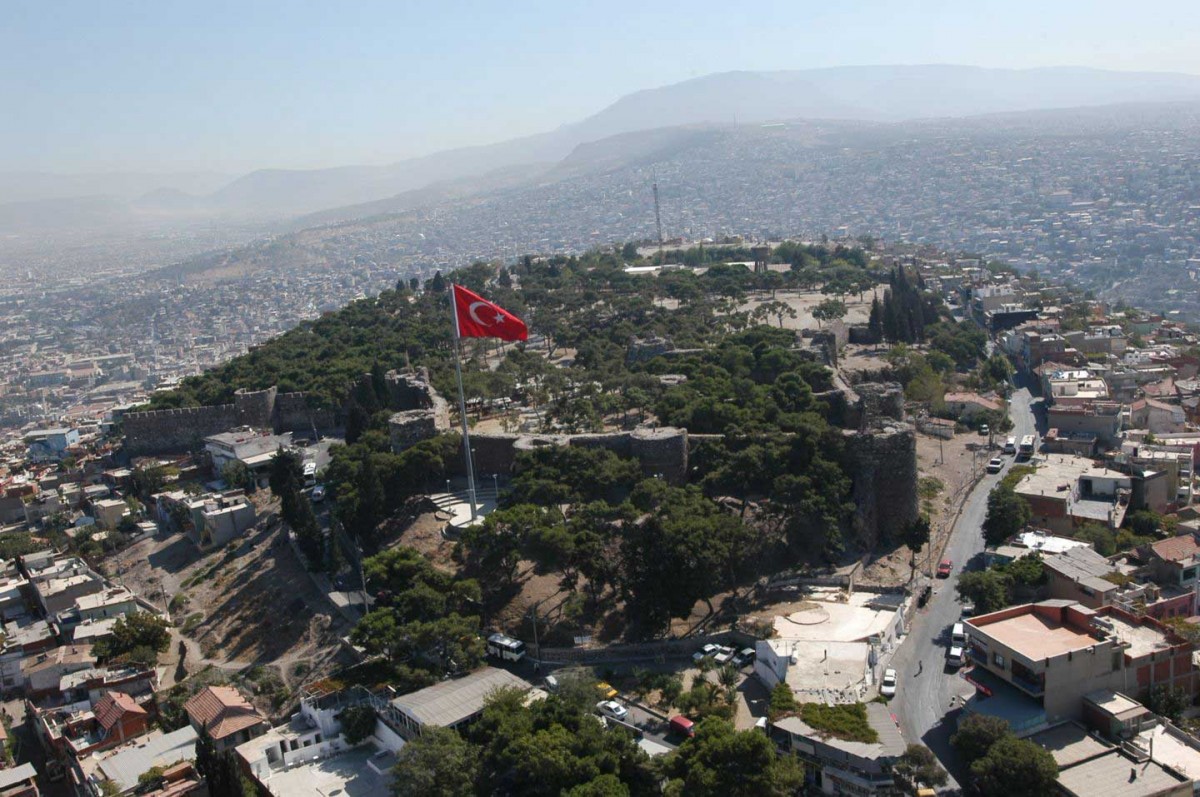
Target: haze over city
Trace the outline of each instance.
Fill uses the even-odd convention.
[[[0,35],[0,87],[7,122],[0,131],[0,171],[101,172],[109,171],[212,172],[232,176],[258,168],[317,168],[360,164],[383,164],[458,146],[492,143],[582,120],[626,94],[715,73],[804,69],[847,65],[956,64],[1010,68],[1061,66],[1200,74],[1200,21],[1189,2],[977,2],[754,3],[734,9],[716,1],[659,3],[354,3],[337,6],[313,2],[115,3],[18,1],[6,4]]]

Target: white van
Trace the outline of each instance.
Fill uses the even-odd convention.
[[[965,649],[967,642],[967,635],[965,631],[965,627],[963,623],[959,622],[953,625],[951,633],[951,638],[948,653],[948,662],[953,667],[960,667],[965,661]]]
[[[1006,437],[1006,439],[1002,449],[1004,454],[1009,455],[1014,455],[1017,450],[1016,438],[1013,436]]]

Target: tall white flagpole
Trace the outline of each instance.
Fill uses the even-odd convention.
[[[462,378],[461,361],[462,356],[461,345],[461,333],[459,324],[457,294],[458,286],[452,283],[451,288],[451,299],[454,322],[455,365],[456,371],[465,460],[468,480],[468,489],[472,522],[476,519],[478,515],[472,453],[470,444],[469,429]]]

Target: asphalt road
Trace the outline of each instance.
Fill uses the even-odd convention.
[[[981,529],[985,515],[988,494],[1012,464],[1014,457],[1005,457],[1005,468],[998,474],[984,474],[965,502],[942,557],[952,560],[953,571],[949,579],[934,579],[934,593],[924,609],[918,610],[907,636],[893,657],[891,665],[898,673],[898,691],[890,705],[906,740],[926,744],[954,776],[959,764],[947,742],[956,724],[958,697],[968,697],[974,690],[961,676],[960,672],[946,666],[947,646],[951,626],[962,616],[955,586],[963,568],[979,566],[978,556],[984,547]],[[1015,427],[1006,434],[1019,438],[1037,432],[1035,414],[1040,410],[1041,399],[1033,399],[1028,389],[1022,386],[1010,396],[1010,415]],[[991,455],[981,451],[978,466],[983,469]]]

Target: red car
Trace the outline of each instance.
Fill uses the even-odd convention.
[[[952,569],[952,562],[948,558],[940,562],[937,569],[937,577],[942,578],[947,578],[950,576]]]

